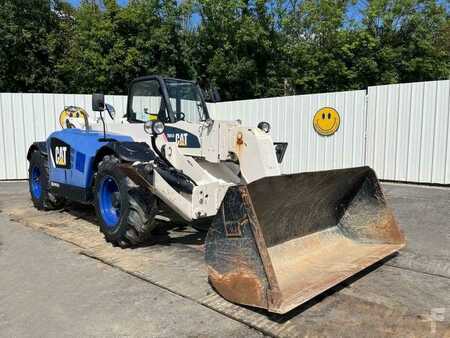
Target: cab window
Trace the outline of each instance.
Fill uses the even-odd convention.
[[[175,121],[184,120],[193,123],[199,123],[199,122],[207,119],[207,112],[205,112],[200,92],[197,86],[192,82],[173,79],[165,79],[165,81],[171,106],[175,116]]]
[[[164,102],[159,82],[156,80],[143,80],[133,84],[130,97],[131,103],[131,119],[138,122],[144,122],[152,119],[152,117],[157,116],[160,121],[168,122],[168,114]]]

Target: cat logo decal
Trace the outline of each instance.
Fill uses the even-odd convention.
[[[63,146],[55,147],[55,164],[59,166],[66,166],[67,160],[67,147]]]
[[[188,133],[176,133],[175,136],[175,140],[178,145],[178,146],[182,147],[186,147],[188,143],[187,141],[188,135]]]
[[[53,162],[55,167],[58,168],[71,169],[71,146],[62,141],[56,138],[51,138],[50,143],[51,151]]]

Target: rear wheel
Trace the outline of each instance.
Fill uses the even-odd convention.
[[[40,154],[38,151],[32,153],[30,160],[29,173],[29,189],[34,206],[38,209],[41,210],[47,209],[48,210],[58,209],[64,206],[65,199],[54,194],[49,191],[48,159]]]
[[[149,191],[135,185],[127,176],[122,173],[118,167],[120,161],[114,156],[106,155],[99,164],[98,171],[95,181],[95,207],[97,216],[100,222],[100,230],[104,235],[106,240],[114,245],[118,245],[124,247],[135,246],[144,242],[148,241],[151,236],[151,232],[156,226],[155,216],[158,212],[156,197]]]

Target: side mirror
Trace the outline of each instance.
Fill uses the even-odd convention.
[[[219,92],[217,88],[213,88],[212,91],[212,96],[213,102],[220,102],[221,100],[221,98]]]
[[[92,95],[92,110],[95,111],[101,112],[105,110],[105,105],[104,94],[101,94],[97,93]]]
[[[105,109],[106,109],[111,119],[114,120],[116,115],[116,113],[115,108],[111,105],[107,103],[105,105]]]
[[[219,92],[217,88],[212,86],[208,86],[206,87],[200,87],[206,102],[211,103],[221,102],[221,98]]]

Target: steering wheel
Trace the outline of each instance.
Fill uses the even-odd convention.
[[[175,116],[177,120],[178,121],[182,120],[183,122],[185,119],[185,114],[182,112],[177,112],[179,113],[175,113]]]

